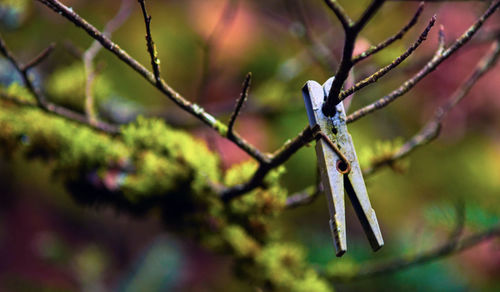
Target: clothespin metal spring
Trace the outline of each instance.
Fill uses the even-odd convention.
[[[347,158],[333,142],[329,139],[327,135],[322,132],[319,125],[318,124],[313,128],[315,140],[316,139],[323,139],[332,150],[338,155],[339,159],[336,164],[336,168],[338,172],[342,174],[346,174],[350,172],[351,168],[350,162]]]

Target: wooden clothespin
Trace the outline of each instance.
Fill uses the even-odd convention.
[[[351,137],[347,130],[345,110],[342,102],[337,104],[335,115],[331,117],[325,116],[322,109],[324,101],[330,90],[334,77],[332,77],[322,86],[314,81],[308,81],[302,89],[310,126],[317,129],[320,139],[316,143],[316,152],[321,175],[321,179],[327,200],[330,214],[330,225],[337,256],[341,256],[347,251],[346,236],[344,190],[347,194],[361,223],[373,250],[375,251],[381,248],[384,243],[375,212],[371,206],[362,174]]]

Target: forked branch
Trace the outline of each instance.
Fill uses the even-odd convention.
[[[28,65],[22,65],[14,56],[5,43],[2,37],[0,35],[0,54],[7,58],[14,67],[21,75],[24,83],[26,87],[31,93],[35,97],[38,107],[47,112],[61,116],[67,119],[75,121],[89,126],[98,130],[112,134],[116,134],[119,130],[118,126],[102,122],[96,123],[94,124],[90,123],[85,115],[79,113],[55,104],[49,102],[41,90],[36,87],[29,75],[29,69],[33,68],[35,65],[39,64],[48,57],[54,45],[51,45],[40,54],[32,60],[26,63]]]
[[[347,118],[347,123],[353,122],[366,115],[382,108],[389,104],[412,89],[416,84],[433,71],[445,60],[458,50],[472,38],[482,26],[487,19],[497,10],[500,5],[500,1],[493,2],[482,16],[448,48],[444,50],[438,50],[432,59],[418,72],[397,89],[369,105],[362,108],[349,115]]]
[[[386,1],[382,0],[373,0],[357,22],[353,23],[346,23],[346,14],[336,1],[325,0],[326,2],[340,20],[344,27],[345,37],[344,46],[340,65],[335,74],[335,78],[333,82],[329,93],[325,103],[324,102],[323,111],[326,116],[332,116],[335,111],[335,106],[340,102],[339,95],[343,85],[347,79],[350,71],[354,65],[352,59],[355,43],[358,35],[361,31],[382,5]],[[330,6],[332,2],[336,4],[334,6]]]
[[[421,2],[417,10],[412,18],[407,25],[404,26],[399,32],[380,43],[376,45],[371,47],[365,51],[352,58],[353,65],[384,49],[396,41],[402,38],[417,22],[423,10],[424,6],[424,2]]]
[[[435,23],[436,19],[435,15],[429,22],[429,23],[425,29],[421,34],[415,43],[410,46],[405,52],[388,65],[382,68],[373,74],[362,80],[358,82],[353,86],[343,91],[339,94],[339,98],[342,100],[346,98],[355,92],[375,82],[382,77],[395,68],[410,56],[427,38],[429,32]]]
[[[448,100],[448,101],[436,110],[432,119],[428,121],[426,125],[416,134],[404,144],[400,148],[395,154],[383,160],[377,162],[364,170],[365,174],[370,175],[382,167],[392,165],[397,161],[407,156],[415,150],[420,147],[427,144],[436,139],[439,135],[442,123],[447,115],[458,103],[464,99],[477,82],[482,77],[496,65],[500,56],[500,41],[496,41],[491,47],[490,52],[479,61],[474,71],[467,79],[454,93]]]

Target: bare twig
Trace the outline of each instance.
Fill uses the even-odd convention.
[[[146,35],[147,49],[150,56],[153,72],[157,85],[161,84],[160,69],[160,62],[154,41],[153,40],[151,32],[151,17],[147,12],[145,4],[145,0],[138,0],[142,11],[145,24],[146,31]]]
[[[279,149],[271,155],[267,161],[260,163],[252,178],[248,182],[225,189],[221,194],[221,198],[225,201],[229,201],[242,195],[263,185],[263,181],[266,175],[274,168],[282,164],[286,161],[302,147],[315,139],[316,130],[308,126],[304,130],[293,139],[288,141]]]
[[[479,61],[474,72],[467,79],[455,92],[447,102],[436,110],[433,118],[415,135],[403,145],[400,148],[395,154],[383,160],[379,161],[375,164],[364,170],[365,175],[370,175],[382,167],[394,164],[397,161],[407,156],[417,148],[427,144],[437,138],[439,134],[442,122],[446,116],[460,101],[464,99],[480,78],[495,66],[500,56],[500,40],[492,44],[492,45],[489,53]]]
[[[53,51],[55,47],[55,43],[52,43],[38,55],[30,61],[23,65],[22,68],[19,68],[23,71],[28,71],[29,69],[37,66],[47,58]]]
[[[373,0],[361,17],[356,23],[347,25],[345,24],[346,20],[342,20],[341,17],[345,18],[345,12],[339,9],[340,6],[337,4],[335,9],[330,6],[334,12],[341,21],[344,27],[345,35],[344,48],[340,65],[335,74],[335,78],[333,82],[329,93],[323,107],[323,112],[328,116],[332,116],[335,112],[335,106],[340,102],[339,97],[340,92],[345,81],[348,77],[350,71],[354,64],[352,61],[352,56],[356,39],[359,33],[378,10],[384,2],[384,0]],[[328,5],[332,1],[326,1]],[[333,3],[337,3],[334,0]]]
[[[416,74],[397,89],[373,103],[362,108],[356,111],[347,117],[347,122],[349,123],[357,120],[376,110],[383,108],[398,98],[406,93],[416,85],[421,80],[430,73],[436,69],[438,65],[439,65],[451,55],[459,49],[472,38],[487,19],[497,10],[500,5],[500,1],[496,1],[490,5],[490,6],[480,18],[460,37],[448,48],[444,50],[439,49],[432,59]]]
[[[364,265],[358,272],[353,275],[332,275],[328,277],[334,282],[347,282],[383,275],[402,271],[417,266],[436,261],[445,257],[450,256],[471,248],[483,242],[500,236],[500,226],[496,226],[485,231],[470,235],[461,240],[457,239],[448,241],[442,245],[423,253],[411,256],[407,256],[380,264],[369,265]]]
[[[353,93],[375,82],[380,78],[396,67],[409,57],[426,39],[429,32],[433,26],[436,20],[436,16],[433,16],[426,28],[421,34],[416,42],[411,45],[405,52],[388,65],[369,76],[361,81],[358,82],[353,86],[343,91],[339,94],[339,98],[342,100],[344,99]]]
[[[56,0],[38,0],[54,10],[87,32],[90,36],[98,41],[106,48],[144,77],[148,81],[179,106],[214,129],[220,134],[233,142],[259,162],[259,166],[251,179],[246,183],[228,188],[221,192],[222,199],[227,201],[240,196],[245,193],[263,185],[264,179],[267,173],[283,163],[292,155],[302,147],[312,141],[315,137],[314,131],[307,127],[296,137],[286,143],[273,154],[264,154],[242,138],[237,133],[227,134],[228,128],[222,123],[209,114],[201,107],[188,101],[168,85],[165,81],[149,71],[95,28],[73,11]],[[339,91],[352,68],[352,51],[356,36],[380,7],[384,1],[380,0],[374,0],[356,23],[349,25],[344,46],[344,54],[338,70],[341,74],[336,76],[335,82],[339,82]],[[494,11],[498,6],[498,2],[491,6],[483,16],[470,29],[447,50],[440,50],[436,56],[427,67],[430,72],[445,59],[469,40],[482,24]],[[411,82],[416,83],[429,72],[424,72],[422,76]],[[333,95],[338,98],[340,91]],[[413,85],[405,87],[407,91]],[[347,74],[344,78],[342,74]]]
[[[323,191],[323,185],[321,182],[321,176],[319,167],[316,164],[316,180],[314,186],[310,186],[302,191],[291,195],[287,198],[285,206],[288,209],[290,209],[310,204],[316,200]]]
[[[322,192],[321,184],[318,185],[314,187],[310,187],[300,192],[294,194],[288,197],[286,201],[286,205],[285,205],[287,209],[291,209],[311,204]]]
[[[221,135],[225,137],[227,132],[227,126],[211,115],[198,105],[190,102],[172,88],[161,78],[157,80],[156,76],[128,54],[128,53],[113,42],[106,36],[68,7],[57,0],[37,0],[67,19],[78,27],[82,28],[86,33],[94,39],[100,42],[102,46],[111,52],[126,64],[139,74],[182,109],[194,116],[207,125],[218,132]],[[230,140],[252,157],[260,162],[268,162],[268,157],[244,139],[236,132]]]
[[[272,169],[288,159],[290,155],[309,142],[316,136],[313,130],[307,128],[297,137],[293,141],[293,151],[289,151],[287,148],[278,150],[272,157],[271,155],[269,162],[260,164],[252,179],[246,183],[232,187],[222,192],[222,198],[225,200],[230,200],[239,196],[260,186],[262,186],[265,175]],[[473,33],[477,31],[481,25],[494,11],[498,6],[498,2],[490,7],[484,15],[465,33],[465,37],[459,39],[448,49],[444,51],[441,44],[439,47],[435,58],[439,58],[442,56],[448,56],[457,50],[461,46],[471,38]],[[441,32],[439,38],[441,43],[443,40],[443,35]],[[283,161],[276,158],[287,157]]]
[[[85,113],[91,123],[95,123],[97,120],[97,116],[94,109],[94,105],[93,86],[97,73],[94,67],[94,60],[98,53],[102,48],[101,44],[97,41],[94,41],[86,51],[80,54],[83,61],[86,78],[85,89]],[[102,33],[111,38],[111,34],[122,25],[129,16],[132,9],[131,0],[122,0],[119,10],[115,16],[106,25]]]
[[[252,75],[251,73],[248,73],[244,81],[242,91],[238,100],[235,108],[231,116],[230,120],[228,124],[227,136],[229,137],[229,136],[233,135],[233,130],[236,119],[238,116],[240,112],[242,107],[246,100],[247,99],[251,83],[251,79]]]
[[[0,54],[7,58],[16,69],[20,73],[27,88],[33,95],[35,97],[38,107],[48,112],[53,113],[77,122],[88,125],[98,130],[113,134],[117,133],[119,130],[118,126],[102,122],[94,124],[90,124],[85,116],[83,115],[52,103],[48,102],[42,91],[35,86],[27,71],[35,65],[32,64],[38,64],[46,58],[52,49],[46,49],[33,61],[28,62],[28,65],[23,65],[18,61],[7,47],[2,37],[0,35]]]
[[[424,2],[421,2],[417,10],[412,18],[407,25],[406,25],[396,34],[392,36],[380,43],[357,55],[352,59],[353,65],[384,49],[393,43],[397,40],[401,39],[417,22],[423,10],[424,6]]]
[[[335,0],[325,0],[325,2],[328,6],[334,13],[341,23],[343,27],[346,31],[350,29],[354,24],[354,23],[347,14],[341,5]]]

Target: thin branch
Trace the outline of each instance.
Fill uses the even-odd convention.
[[[441,24],[438,33],[438,45],[437,54],[440,55],[442,54],[445,49],[445,37],[444,26],[442,25]]]
[[[227,127],[199,106],[188,101],[178,93],[171,88],[163,79],[156,80],[155,74],[149,71],[110,40],[78,15],[57,0],[38,0],[54,10],[75,24],[83,29],[93,38],[97,40],[107,49],[113,53],[125,63],[131,67],[153,85],[185,111],[190,113],[217,131],[223,136],[227,137]],[[222,199],[226,201],[230,200],[263,185],[265,176],[274,168],[282,164],[292,155],[302,147],[315,139],[315,132],[307,126],[298,136],[284,144],[283,146],[271,155],[261,153],[261,152],[235,133],[228,138],[260,163],[251,180],[246,183],[228,188],[221,192]],[[353,26],[349,34],[352,39],[353,32],[356,32],[353,40],[346,37],[346,44],[353,42],[356,36],[370,18],[382,4],[382,0],[375,0],[365,12],[358,23]],[[496,2],[479,21],[472,33],[470,33],[462,39],[457,41],[455,47],[442,52],[439,56],[451,54],[464,44],[482,24],[487,17],[497,8],[498,4]],[[350,49],[345,46],[344,51],[350,52],[349,63],[352,57],[352,48]]]
[[[222,192],[222,197],[226,202],[256,188],[262,186],[266,174],[271,170],[285,161],[294,153],[303,146],[311,141],[316,137],[314,130],[307,128],[297,137],[293,140],[293,151],[286,150],[286,143],[283,149],[278,150],[277,153],[270,157],[269,163],[261,163],[251,179],[246,183],[229,188]],[[498,6],[500,2],[491,6],[483,16],[464,34],[465,36],[460,38],[447,50],[443,51],[441,43],[437,53],[435,58],[440,58],[443,56],[448,56],[454,52],[468,40],[479,29],[482,24],[494,11]],[[444,38],[441,32],[439,38],[442,43]],[[280,160],[281,156],[286,158],[284,160]]]
[[[323,185],[321,182],[321,177],[320,170],[318,165],[316,165],[316,180],[314,186],[310,186],[302,191],[291,195],[287,198],[285,206],[288,209],[290,209],[302,206],[308,205],[314,202],[324,190],[323,189]]]
[[[285,205],[287,209],[291,209],[299,207],[306,205],[308,205],[315,201],[323,191],[322,189],[322,185],[320,184],[314,187],[310,187],[300,192],[294,194],[290,196],[286,199],[286,205]]]
[[[359,33],[382,5],[386,1],[382,0],[373,0],[361,17],[355,24],[350,25],[346,28],[344,25],[345,34],[345,38],[342,58],[340,64],[340,65],[335,74],[335,78],[333,82],[329,93],[323,107],[323,112],[328,116],[332,116],[335,112],[335,106],[340,102],[339,97],[340,92],[345,81],[348,77],[350,71],[354,64],[352,61],[352,56],[356,39]]]
[[[411,46],[401,55],[388,65],[369,76],[363,80],[358,82],[353,86],[339,94],[339,99],[343,100],[344,99],[353,93],[375,82],[382,77],[395,68],[410,56],[426,39],[429,32],[435,23],[436,19],[436,16],[433,16],[425,29],[421,34],[416,42]]]
[[[424,2],[421,2],[417,10],[412,18],[407,25],[406,25],[396,34],[392,36],[380,43],[376,45],[371,47],[365,51],[354,57],[353,58],[351,63],[356,64],[359,62],[384,49],[393,43],[397,40],[402,39],[405,34],[416,24],[423,10],[424,6]]]
[[[374,15],[379,9],[385,1],[383,0],[373,0],[366,10],[365,10],[360,18],[353,26],[353,30],[358,33],[361,31],[372,18]]]
[[[25,64],[24,64],[22,68],[19,68],[23,71],[27,71],[32,68],[37,66],[45,60],[53,51],[55,47],[55,43],[52,43],[38,55],[30,61]]]
[[[228,125],[227,135],[228,137],[233,135],[233,130],[236,119],[238,116],[240,112],[242,107],[246,100],[247,99],[251,83],[252,74],[249,72],[246,76],[243,84],[243,88],[234,110],[232,114],[229,122]]]
[[[146,35],[147,49],[150,56],[152,69],[153,69],[153,73],[157,84],[161,83],[160,70],[160,62],[154,41],[153,40],[151,32],[151,17],[147,12],[145,4],[145,0],[138,0],[142,11],[145,24],[146,31]]]
[[[113,134],[117,133],[120,130],[117,126],[103,122],[94,124],[90,124],[85,116],[83,115],[52,103],[48,102],[42,91],[37,88],[34,84],[28,73],[29,70],[32,66],[23,65],[18,61],[7,47],[2,37],[0,35],[0,54],[7,58],[16,69],[20,73],[27,88],[32,94],[35,97],[38,107],[48,112],[53,113],[77,122],[88,125],[98,130]],[[38,64],[47,57],[38,58],[36,62],[31,61],[27,64]],[[48,56],[47,53],[43,53],[38,56]],[[46,48],[43,52],[47,52]]]
[[[327,5],[334,13],[341,23],[343,27],[346,32],[354,24],[353,20],[349,17],[341,5],[335,0],[324,0]]]
[[[397,89],[373,103],[362,108],[356,111],[347,117],[347,123],[353,122],[376,110],[378,110],[386,106],[398,98],[406,93],[416,85],[421,80],[430,73],[436,69],[438,65],[439,65],[451,55],[459,49],[472,38],[487,19],[497,10],[500,5],[500,1],[496,1],[490,5],[490,6],[482,16],[460,37],[447,49],[443,51],[439,49],[431,60],[416,74]]]
[[[341,275],[332,275],[328,277],[334,282],[348,282],[387,274],[394,273],[425,264],[462,252],[486,241],[500,236],[500,226],[497,226],[485,231],[470,235],[461,240],[456,239],[447,242],[442,245],[423,253],[411,256],[407,256],[380,264],[376,264],[369,266],[363,266],[356,274],[347,276]]]
[[[95,112],[94,105],[93,86],[97,73],[94,67],[94,60],[98,53],[102,48],[101,44],[95,40],[85,52],[81,54],[82,62],[83,60],[86,78],[85,87],[85,113],[90,122],[93,123],[97,122],[97,115]],[[131,0],[122,0],[119,10],[115,16],[105,25],[103,32],[106,36],[111,37],[111,34],[122,25],[129,16],[132,10]]]
[[[433,118],[415,135],[403,145],[399,149],[395,154],[383,160],[379,161],[364,171],[364,175],[370,175],[382,167],[392,165],[397,161],[407,156],[419,147],[427,144],[436,139],[440,132],[442,122],[447,115],[460,101],[464,99],[479,79],[496,65],[500,56],[500,40],[491,45],[490,52],[479,61],[475,70],[462,85],[458,88],[447,102],[436,110]]]
[[[205,109],[196,104],[190,102],[172,88],[162,79],[157,80],[154,73],[152,73],[106,36],[68,7],[57,0],[37,0],[67,19],[78,27],[82,28],[86,33],[94,39],[100,42],[102,46],[111,52],[126,64],[139,74],[182,109],[194,116],[213,129],[217,131],[220,135],[225,137],[227,132],[227,126],[205,111]],[[259,162],[268,162],[268,157],[236,133],[229,139],[244,151]]]
[[[304,130],[293,139],[288,141],[269,158],[267,162],[260,163],[252,178],[248,182],[230,187],[221,192],[221,198],[226,202],[238,197],[263,185],[264,178],[272,169],[284,163],[301,148],[314,140],[316,131],[307,125]]]

